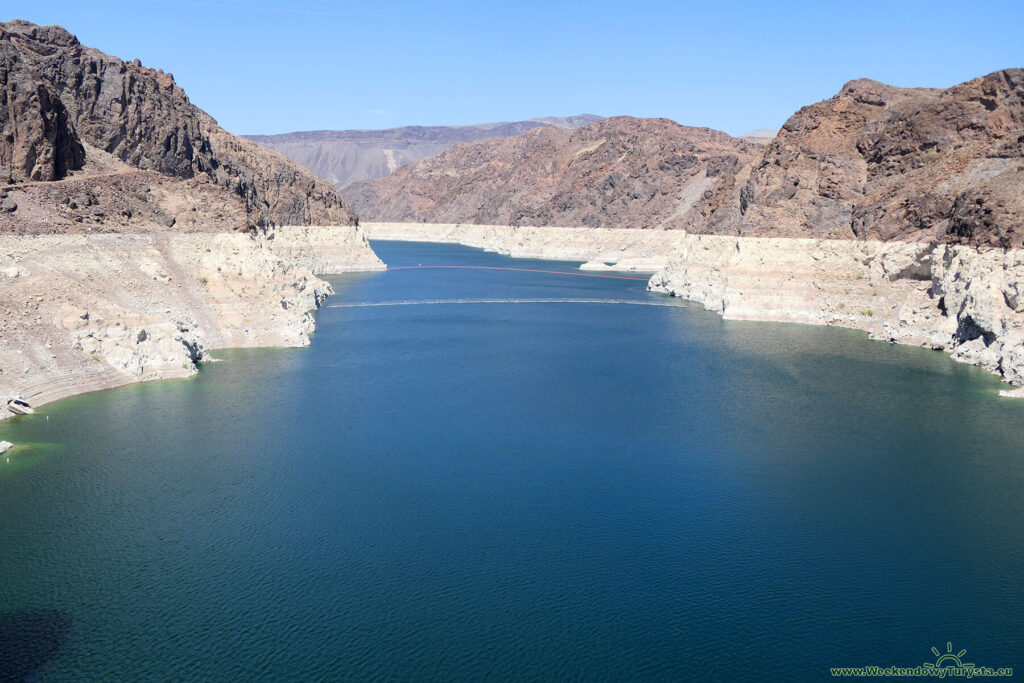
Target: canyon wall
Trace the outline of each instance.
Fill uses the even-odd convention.
[[[786,237],[822,237],[937,242],[1021,248],[1024,234],[1020,231],[1024,210],[1024,69],[1005,69],[944,89],[900,88],[864,78],[849,82],[834,97],[802,108],[787,120],[741,187],[739,221],[711,222],[699,232]]]

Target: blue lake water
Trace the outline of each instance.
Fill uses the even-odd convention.
[[[569,298],[664,302],[640,281],[503,270],[414,269],[337,277],[310,348],[218,351],[195,379],[144,384],[70,399],[0,425],[0,438],[27,445],[0,469],[0,667],[7,679],[100,680],[398,679],[403,680],[825,680],[830,666],[921,665],[950,643],[978,666],[1024,666],[1024,403],[997,398],[998,380],[939,353],[869,341],[862,333],[809,326],[729,322],[688,303],[670,307],[573,303],[514,303],[349,307],[352,303],[420,300]],[[468,265],[573,271],[573,264],[511,259],[458,246],[384,242],[373,245],[389,266]]]

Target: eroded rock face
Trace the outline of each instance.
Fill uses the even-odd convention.
[[[726,222],[726,215],[738,214],[738,178],[742,178],[760,151],[757,146],[710,129],[684,127],[668,120],[618,117],[594,123],[575,131],[549,127],[534,129],[516,137],[459,144],[443,153],[399,169],[389,177],[350,186],[344,194],[365,220],[511,225],[654,228],[691,228],[711,220]],[[734,202],[711,202],[716,197],[730,197]]]
[[[0,234],[72,234],[76,233],[233,231],[246,228],[248,216],[241,198],[223,188],[196,178],[184,180],[165,176],[154,171],[143,171],[121,164],[122,171],[100,174],[78,173],[60,182],[18,183],[0,189]]]
[[[54,180],[83,165],[83,141],[132,166],[182,179],[203,178],[241,196],[251,225],[294,224],[352,225],[356,218],[331,185],[282,156],[223,130],[209,115],[194,106],[170,74],[144,67],[137,61],[129,63],[82,45],[72,34],[57,26],[41,27],[21,20],[0,24],[0,164],[8,167],[14,180]]]
[[[68,113],[61,100],[48,84],[22,80],[4,64],[0,64],[0,163],[7,171],[4,176],[36,181],[48,181],[64,177],[69,170],[80,168],[85,158],[84,149],[68,117]]]
[[[801,109],[787,121],[742,189],[740,232],[746,235],[921,240],[1006,247],[1022,245],[1021,220],[1024,210],[1024,69],[1005,69],[944,90],[899,88],[868,80],[851,81],[833,98]]]

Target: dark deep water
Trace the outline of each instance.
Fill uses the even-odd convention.
[[[152,383],[70,399],[0,425],[0,438],[31,445],[0,466],[0,666],[8,680],[32,675],[40,680],[451,679],[605,679],[827,680],[829,666],[920,665],[950,641],[969,663],[1024,667],[1024,403],[996,398],[997,380],[938,353],[868,341],[861,333],[808,326],[727,322],[691,304],[676,307],[582,304],[467,304],[323,309],[311,348],[223,351],[192,380]],[[327,305],[366,301],[475,298],[594,298],[656,300],[642,282],[509,271],[405,270],[334,278],[337,294]],[[570,264],[517,260],[450,245],[376,243],[389,265],[468,264],[571,270]]]

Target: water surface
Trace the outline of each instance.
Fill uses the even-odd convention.
[[[31,445],[0,469],[0,665],[11,677],[34,675],[40,680],[301,679],[625,679],[766,680],[827,679],[830,666],[915,665],[934,660],[930,647],[967,649],[965,660],[988,666],[1024,666],[1024,403],[996,398],[997,380],[938,353],[868,341],[862,333],[808,326],[724,321],[698,307],[539,303],[325,307],[310,348],[218,351],[195,379],[144,384],[70,399],[0,425],[0,438]],[[330,305],[428,300],[605,299],[664,302],[637,281],[517,271],[413,269],[336,277]],[[511,259],[458,246],[384,242],[373,245],[390,266],[477,265],[571,271],[573,264]]]

